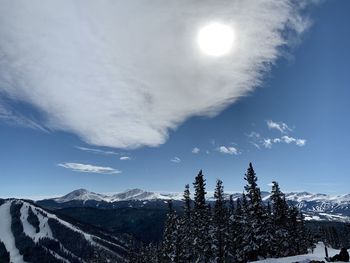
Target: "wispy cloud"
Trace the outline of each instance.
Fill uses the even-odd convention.
[[[0,121],[1,121],[9,125],[14,125],[32,129],[39,130],[44,132],[48,132],[48,128],[45,128],[36,121],[28,117],[19,114],[14,112],[0,104]]]
[[[286,123],[282,122],[275,122],[270,120],[266,122],[269,129],[273,129],[277,130],[282,133],[281,137],[277,137],[263,136],[260,133],[253,131],[246,135],[248,138],[248,142],[258,149],[261,149],[261,146],[266,148],[271,149],[274,144],[282,143],[287,144],[293,144],[298,146],[301,147],[306,145],[306,139],[298,138],[288,135],[287,134],[289,131],[290,133],[294,132]]]
[[[218,146],[218,150],[220,153],[234,155],[238,155],[239,153],[238,149],[234,147],[230,146],[228,147],[224,146],[220,146],[219,148]]]
[[[271,138],[263,139],[263,146],[266,148],[272,148],[272,145],[277,143],[294,144],[300,147],[307,145],[306,144],[306,140],[304,139],[300,139],[285,135],[279,138]]]
[[[268,120],[267,123],[268,128],[271,129],[275,129],[279,131],[284,134],[285,134],[290,131],[292,131],[292,130],[286,123],[282,122],[275,122],[271,120]]]
[[[0,12],[0,93],[30,104],[43,113],[42,125],[51,129],[72,132],[89,144],[119,148],[133,148],[141,146],[158,146],[167,140],[169,130],[175,128],[192,116],[213,116],[262,83],[263,77],[274,62],[286,52],[286,47],[294,43],[310,24],[299,4],[294,0],[236,1],[234,5],[225,0],[215,1],[215,6],[209,1],[157,1],[151,6],[147,0],[133,1],[89,1],[81,0],[43,1],[39,0],[25,1],[2,1]],[[196,45],[197,31],[214,17],[233,27],[238,40],[230,54],[216,59],[203,55]]]
[[[249,141],[250,145],[251,144],[256,148],[260,150],[261,148],[259,144],[252,141]]]
[[[109,167],[97,166],[89,164],[75,163],[65,162],[67,163],[59,163],[58,166],[77,172],[89,173],[106,174],[114,175],[115,174],[120,174],[121,172],[122,171]]]
[[[121,156],[119,159],[123,161],[131,160],[131,157],[127,156]]]
[[[171,159],[171,162],[178,163],[182,162],[180,161],[182,160],[178,157],[175,157]]]
[[[246,135],[250,138],[260,138],[261,137],[260,134],[254,131],[253,131],[248,134]]]
[[[74,147],[80,150],[92,153],[106,155],[119,155],[121,154],[113,151],[111,151],[103,150],[95,148],[92,148],[77,146]]]
[[[198,154],[200,151],[201,150],[197,147],[194,147],[192,150],[193,155],[194,154]]]

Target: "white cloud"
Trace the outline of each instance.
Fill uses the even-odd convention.
[[[192,150],[193,155],[194,154],[198,154],[200,151],[201,150],[197,147],[194,147]]]
[[[105,174],[109,174],[113,175],[114,174],[118,174],[122,172],[118,170],[110,167],[94,166],[96,165],[77,163],[73,163],[65,162],[67,163],[62,163],[58,164],[58,166],[66,168],[76,172],[92,173]]]
[[[304,139],[297,139],[296,141],[296,145],[299,146],[305,146],[306,142],[306,140]]]
[[[288,131],[292,131],[292,129],[288,127],[288,125],[286,123],[282,122],[275,122],[271,120],[268,120],[267,123],[268,128],[271,129],[275,129],[279,131],[284,134],[288,132]]]
[[[299,139],[289,136],[285,135],[280,138],[270,138],[264,139],[262,143],[265,148],[272,148],[272,145],[275,143],[279,143],[294,144],[301,147],[306,145],[306,140],[304,139]]]
[[[180,161],[182,160],[178,157],[175,157],[171,159],[171,162],[178,163],[182,162]]]
[[[270,139],[264,139],[263,142],[263,146],[266,148],[271,148],[272,146],[272,140]]]
[[[49,0],[45,1],[37,0],[25,1],[1,1],[0,18],[0,92],[11,98],[31,104],[43,114],[42,124],[49,129],[73,132],[89,144],[123,148],[160,145],[166,141],[169,129],[173,129],[192,116],[213,116],[261,83],[263,75],[285,51],[281,48],[293,44],[292,35],[296,38],[309,26],[309,20],[301,15],[301,6],[291,0],[241,1],[218,0],[213,3],[209,1],[181,0],[172,2],[156,0],[151,3],[145,0],[135,1]],[[197,29],[212,21],[220,21],[234,28],[236,39],[232,53],[228,56],[219,58],[207,57],[200,52],[196,42]]]
[[[120,160],[124,161],[129,160],[131,160],[131,157],[127,156],[124,156],[120,157]]]
[[[233,147],[220,146],[219,148],[218,146],[218,150],[220,153],[234,155],[238,155],[239,152],[238,152],[237,148]]]
[[[248,138],[249,143],[256,147],[258,149],[260,149],[260,146],[270,149],[272,148],[273,144],[283,143],[288,144],[294,144],[301,147],[306,145],[306,139],[296,138],[285,134],[288,132],[292,132],[293,131],[286,123],[282,122],[275,122],[270,120],[266,122],[269,129],[275,129],[281,132],[283,135],[280,137],[271,138],[271,137],[264,138],[257,132],[252,131],[252,132],[246,135],[249,139]]]
[[[97,154],[110,155],[120,155],[119,153],[112,151],[108,151],[94,148],[90,148],[78,146],[75,147],[78,149],[84,151],[93,153]]]
[[[288,144],[289,144],[296,141],[296,139],[292,137],[288,136],[282,136],[281,139],[282,141]]]

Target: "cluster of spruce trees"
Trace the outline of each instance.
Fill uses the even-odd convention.
[[[201,170],[193,182],[194,190],[194,200],[191,200],[189,184],[185,187],[183,213],[178,214],[172,207],[172,202],[169,202],[169,212],[166,221],[162,244],[157,245],[149,245],[141,249],[140,253],[133,254],[132,262],[157,262],[164,263],[173,262],[204,263],[245,262],[257,260],[260,258],[289,256],[306,253],[313,245],[313,239],[305,227],[302,215],[297,208],[287,204],[284,195],[281,191],[277,182],[273,182],[270,203],[264,204],[262,199],[260,190],[257,184],[257,178],[251,162],[245,176],[246,183],[245,190],[241,198],[234,200],[232,195],[227,203],[222,181],[218,179],[214,196],[215,200],[213,207],[206,200],[205,180]]]

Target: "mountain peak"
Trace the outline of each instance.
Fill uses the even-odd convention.
[[[88,190],[82,188],[73,191],[69,193],[68,194],[58,198],[54,198],[55,201],[61,203],[77,200],[80,200],[85,201],[90,200],[103,201],[105,197],[103,195],[88,191]]]

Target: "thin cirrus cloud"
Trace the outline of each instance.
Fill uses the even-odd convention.
[[[237,148],[230,146],[226,147],[228,146],[221,146],[217,148],[219,149],[218,150],[220,153],[232,155],[237,155],[239,154],[239,150],[238,152]]]
[[[1,104],[2,102],[0,101],[0,121],[5,123],[9,125],[17,125],[28,128],[38,130],[45,132],[48,132],[48,130],[38,123],[32,119],[27,117],[24,115],[20,115],[7,108],[2,105]]]
[[[75,163],[68,162],[64,163],[59,163],[58,166],[77,172],[89,173],[106,174],[113,175],[122,173],[121,171],[110,167],[106,167],[93,165],[89,164]]]
[[[77,146],[74,148],[76,148],[83,151],[92,153],[96,154],[109,155],[119,155],[121,154],[114,151],[110,151],[104,150],[93,148]]]
[[[171,159],[171,162],[178,163],[182,162],[180,161],[182,160],[178,157],[175,157]]]
[[[309,27],[310,22],[303,9],[305,5],[293,0],[237,1],[217,0],[214,5],[209,1],[181,0],[172,2],[157,0],[150,2],[145,0],[135,1],[51,0],[45,1],[35,0],[29,1],[1,1],[0,22],[0,92],[3,96],[30,104],[44,116],[39,124],[49,129],[74,133],[88,144],[121,148],[134,148],[142,146],[158,146],[167,140],[169,130],[174,129],[191,116],[214,116],[242,96],[261,84],[264,75],[275,61],[286,51],[282,48],[295,44],[302,33]],[[233,27],[236,37],[232,54],[219,58],[207,57],[199,51],[196,41],[197,32],[203,25],[217,20]]]
[[[131,157],[127,156],[121,156],[119,159],[122,161],[126,161],[131,160]]]

